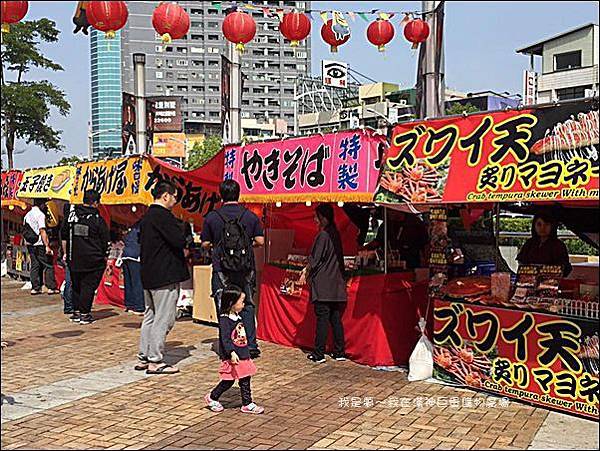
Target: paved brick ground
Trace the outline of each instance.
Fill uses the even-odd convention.
[[[194,354],[178,375],[147,377],[98,392],[74,401],[64,401],[51,408],[43,408],[21,418],[4,421],[5,401],[17,402],[23,392],[44,388],[68,379],[82,378],[78,386],[85,388],[90,381],[85,375],[102,370],[110,374],[113,368],[134,360],[141,319],[110,307],[98,306],[95,315],[101,319],[88,327],[70,324],[63,315],[58,297],[32,297],[18,289],[18,284],[2,282],[2,338],[11,345],[2,352],[2,394],[3,398],[2,449],[338,449],[521,449],[529,447],[548,415],[547,411],[516,403],[492,407],[498,400],[484,395],[434,384],[408,383],[404,374],[377,371],[348,362],[312,366],[300,351],[263,343],[264,357],[257,361],[260,373],[252,380],[255,400],[266,407],[266,415],[246,416],[239,413],[240,398],[236,387],[221,398],[227,411],[215,414],[203,408],[202,397],[216,382],[217,357],[208,350],[217,337],[216,329],[180,321],[169,336],[168,349],[180,360]],[[434,398],[472,398],[476,406],[470,407],[398,405],[398,399]],[[346,404],[353,396],[364,403],[359,407]]]

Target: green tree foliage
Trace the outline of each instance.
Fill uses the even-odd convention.
[[[70,156],[68,157],[64,157],[59,160],[58,165],[74,165],[81,162],[82,160],[80,157],[76,156]]]
[[[53,21],[44,18],[33,21],[26,21],[12,25],[9,33],[3,34],[1,57],[2,70],[1,77],[1,116],[3,133],[6,137],[6,144],[9,168],[13,168],[14,164],[13,155],[16,139],[22,139],[29,143],[34,143],[47,151],[63,149],[60,140],[61,132],[47,124],[52,107],[65,117],[70,111],[70,105],[67,101],[64,92],[48,81],[29,81],[23,80],[32,67],[62,72],[62,67],[44,56],[39,49],[39,43],[44,42],[53,43],[58,41],[59,32]],[[14,74],[14,80],[7,80],[7,72]]]
[[[205,139],[203,143],[197,142],[194,145],[189,154],[187,162],[187,169],[192,170],[202,166],[212,159],[212,158],[219,153],[222,148],[222,138],[218,136],[210,136]]]
[[[480,111],[478,108],[470,103],[463,105],[459,103],[455,103],[445,110],[445,114],[448,116],[474,113]]]

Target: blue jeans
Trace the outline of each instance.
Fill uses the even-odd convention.
[[[212,279],[212,291],[216,306],[217,312],[217,316],[221,314],[220,310],[221,304],[221,293],[227,284],[234,283],[242,289],[246,295],[246,299],[244,307],[240,313],[245,329],[248,342],[248,347],[250,351],[258,351],[258,346],[256,336],[255,307],[253,303],[254,282],[253,281],[253,276],[248,277],[232,275],[227,276],[221,272],[213,272]]]
[[[124,271],[125,293],[125,307],[136,312],[144,312],[145,310],[144,293],[141,276],[141,263],[133,260],[123,260],[122,270]]]
[[[72,282],[70,270],[68,265],[65,265],[65,286],[63,294],[64,310],[63,310],[65,314],[72,313],[74,312],[74,307],[77,303],[74,300],[75,293],[73,291],[72,286]]]

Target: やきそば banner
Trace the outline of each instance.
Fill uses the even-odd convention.
[[[374,201],[383,203],[498,202],[581,200],[598,200],[599,154],[599,124],[598,99],[534,108],[480,113],[464,117],[452,117],[398,124],[394,128]]]
[[[69,200],[71,196],[71,191],[76,168],[73,166],[60,166],[47,168],[26,170],[21,181],[17,195],[20,198],[35,198],[52,199]]]
[[[314,201],[319,202],[371,202],[377,182],[381,160],[386,144],[385,137],[376,134],[370,130],[356,130],[266,142],[249,144],[242,146],[226,146],[224,155],[225,177],[236,180],[241,186],[241,201],[261,203],[277,201],[290,202]]]
[[[434,313],[434,377],[448,382],[483,390],[534,404],[583,416],[598,420],[599,394],[598,365],[598,320],[565,317],[549,314],[468,304],[436,299]]]

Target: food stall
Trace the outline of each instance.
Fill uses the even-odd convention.
[[[588,263],[596,271],[583,271],[564,278],[562,266],[552,265],[520,265],[517,275],[499,271],[468,276],[451,271],[456,253],[448,234],[448,215],[458,209],[470,214],[473,210],[497,212],[501,209],[517,208],[532,213],[540,211],[561,212],[569,218],[589,210],[597,219],[599,205],[598,98],[564,103],[398,124],[393,131],[380,185],[375,196],[376,201],[429,211],[431,246],[429,295],[434,307],[434,376],[440,380],[486,391],[541,406],[598,420],[598,264]],[[595,221],[595,229],[582,230],[598,248],[598,229]]]
[[[375,253],[358,253],[357,230],[351,214],[346,214],[344,207],[350,204],[371,204],[378,177],[380,162],[388,142],[369,128],[326,134],[224,147],[225,177],[239,181],[241,188],[241,201],[246,204],[260,204],[266,233],[266,247],[258,253],[257,335],[259,339],[287,346],[313,349],[316,318],[310,304],[308,287],[299,284],[300,271],[306,263],[312,242],[318,232],[314,219],[314,202],[336,203],[336,223],[342,238],[348,275],[348,301],[342,319],[345,329],[347,357],[358,363],[374,366],[405,365],[418,337],[415,329],[419,316],[417,312],[426,302],[426,282],[415,282],[415,273],[399,267],[394,271],[379,262]]]
[[[1,197],[2,219],[2,261],[6,266],[7,274],[14,278],[29,278],[29,260],[26,246],[22,237],[22,229],[23,219],[29,207],[27,203],[17,198],[17,194],[20,183],[23,177],[23,172],[19,170],[12,170],[8,171],[3,171],[1,175],[2,189]]]

